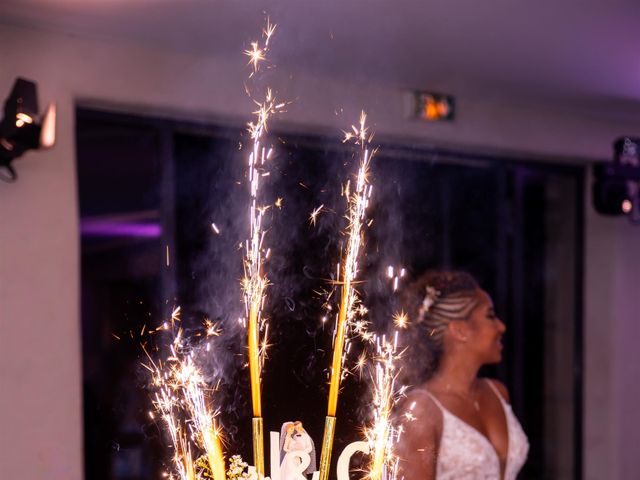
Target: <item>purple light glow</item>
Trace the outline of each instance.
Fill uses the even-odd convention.
[[[160,237],[162,233],[162,229],[159,224],[151,223],[128,223],[112,221],[89,220],[87,221],[81,221],[81,226],[80,228],[82,236],[101,237],[126,237],[149,238],[156,238]]]

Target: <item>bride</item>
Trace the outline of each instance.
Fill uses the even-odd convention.
[[[414,345],[421,350],[421,362],[428,380],[408,394],[406,405],[413,405],[413,414],[416,420],[405,424],[405,431],[398,446],[401,470],[405,480],[461,480],[494,479],[515,480],[527,457],[529,446],[527,438],[511,408],[507,391],[503,384],[497,381],[476,376],[481,366],[500,362],[502,355],[502,337],[506,329],[504,323],[496,316],[491,298],[470,275],[462,272],[432,271],[422,276],[414,285],[407,307],[414,324],[418,338]]]
[[[303,427],[301,421],[283,423],[281,438],[281,470],[280,472],[281,480],[306,480],[306,474],[315,472],[315,450],[313,442],[311,438]],[[307,456],[309,459],[309,464],[303,467],[303,458],[305,461]]]

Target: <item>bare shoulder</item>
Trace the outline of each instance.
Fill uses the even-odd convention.
[[[396,447],[396,452],[400,460],[399,469],[405,480],[435,480],[437,458],[443,421],[440,409],[424,389],[418,388],[409,392],[397,412],[403,417],[401,421],[403,432]]]
[[[442,429],[443,420],[441,410],[424,388],[417,388],[410,391],[400,406],[399,412],[402,417],[402,421],[405,431],[408,436],[417,435],[421,437],[428,437],[432,439],[439,439]]]
[[[496,379],[494,379],[486,378],[486,381],[491,382],[491,383],[498,391],[502,397],[505,401],[510,402],[510,398],[508,390],[504,384],[500,381]]]
[[[415,416],[418,416],[442,422],[442,413],[440,409],[424,387],[420,388],[416,388],[409,391],[402,404],[405,412],[411,413]]]

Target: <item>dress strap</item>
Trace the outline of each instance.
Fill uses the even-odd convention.
[[[421,387],[420,391],[426,393],[430,398],[443,413],[446,411],[446,410],[437,398],[426,389]]]
[[[497,388],[494,383],[491,379],[486,378],[483,380],[485,380],[499,399],[502,402],[506,402],[502,395]]]

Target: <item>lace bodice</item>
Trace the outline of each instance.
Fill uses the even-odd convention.
[[[431,398],[441,411],[443,416],[443,426],[437,462],[437,480],[500,480],[500,462],[497,452],[486,436],[447,410],[434,396],[427,392]],[[510,405],[504,400],[491,381],[487,381],[499,399],[504,411],[508,430],[508,447],[507,460],[503,480],[515,480],[527,457],[529,448],[528,440]]]

